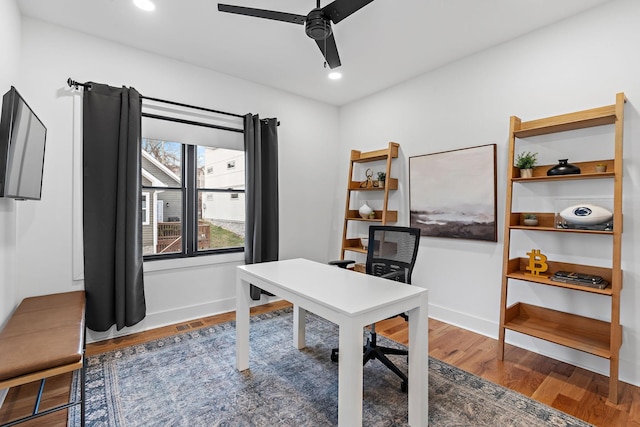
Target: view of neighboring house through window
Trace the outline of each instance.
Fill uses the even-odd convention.
[[[143,121],[142,160],[143,252],[145,259],[210,254],[244,250],[245,214],[245,199],[244,150],[195,145],[174,141],[145,138],[145,127]]]

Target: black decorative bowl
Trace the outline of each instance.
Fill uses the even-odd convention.
[[[547,176],[552,176],[574,174],[580,174],[581,172],[580,168],[572,164],[567,163],[569,159],[560,159],[558,165],[554,166],[547,171]]]

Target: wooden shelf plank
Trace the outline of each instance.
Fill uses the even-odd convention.
[[[509,229],[528,230],[555,232],[581,233],[590,234],[594,234],[613,235],[613,231],[586,230],[576,229],[564,229],[551,227],[535,226],[515,225],[513,226],[509,226]]]
[[[504,327],[508,329],[541,339],[609,359],[612,357],[610,341],[611,324],[607,322],[519,302],[513,305],[507,309]]]
[[[349,210],[345,219],[346,220],[354,221],[377,222],[381,222],[382,218],[383,210],[374,210],[375,215],[374,219],[365,218],[361,218],[359,214],[358,210]],[[386,210],[387,219],[386,217],[387,222],[397,222],[398,211]]]
[[[584,162],[571,162],[582,170],[580,174],[576,174],[549,176],[546,175],[547,171],[555,165],[538,165],[532,170],[533,176],[528,178],[521,178],[519,169],[514,166],[511,172],[511,178],[513,182],[520,182],[520,183],[536,181],[555,181],[578,180],[590,179],[615,178],[615,161],[611,159],[600,160]],[[606,172],[595,172],[595,166],[601,164],[606,166]]]
[[[535,214],[538,220],[538,225],[528,225],[524,224],[524,212],[511,212],[508,217],[508,228],[510,229],[555,232],[583,233],[590,234],[594,234],[613,235],[613,230],[590,230],[566,228],[560,228],[556,227],[556,214],[548,212],[527,212],[527,214]]]
[[[352,238],[350,239],[346,239],[343,243],[343,248],[350,251],[355,252],[367,254],[367,250],[363,248],[360,238]]]
[[[348,190],[352,191],[384,191],[386,186],[390,190],[398,190],[398,178],[390,178],[385,181],[385,187],[363,187],[361,186],[363,182],[366,183],[366,181],[350,181]]]
[[[520,127],[513,132],[515,137],[522,138],[566,131],[581,129],[598,126],[614,124],[616,120],[616,104],[602,107],[565,114],[521,123]]]
[[[539,276],[531,275],[526,269],[529,263],[529,259],[524,257],[510,259],[507,268],[506,276],[512,279],[521,280],[546,285],[609,296],[613,295],[611,286],[613,279],[612,268],[600,267],[547,260],[548,270]],[[567,271],[600,276],[605,280],[609,282],[609,286],[603,289],[594,288],[553,281],[549,278],[558,271]]]
[[[351,155],[351,161],[358,163],[369,162],[383,160],[387,160],[388,157],[394,158],[398,158],[398,152],[399,144],[394,142],[390,142],[389,147],[384,149],[367,152],[361,152],[356,150],[352,150]]]

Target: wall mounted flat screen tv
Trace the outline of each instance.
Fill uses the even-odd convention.
[[[0,197],[14,198],[20,200],[41,200],[41,195],[46,133],[46,128],[13,86],[2,98],[2,111],[0,119]]]

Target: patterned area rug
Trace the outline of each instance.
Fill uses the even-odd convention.
[[[287,309],[252,317],[250,369],[244,372],[235,370],[235,322],[226,323],[87,358],[87,425],[104,427],[127,426],[236,426],[241,427],[256,426],[333,426],[337,424],[337,388],[338,366],[330,361],[330,349],[337,346],[338,333],[337,326],[312,314],[307,319],[307,348],[300,351],[292,346],[292,310]],[[588,424],[561,412],[430,357],[429,364],[429,426],[588,426]],[[407,395],[399,391],[400,381],[377,360],[366,364],[364,368],[363,426],[407,426]],[[72,410],[69,425],[79,426],[79,411]],[[395,356],[397,364],[406,372],[406,357]],[[401,346],[379,336],[382,345]]]

